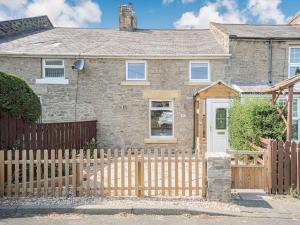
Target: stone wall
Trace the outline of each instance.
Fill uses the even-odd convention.
[[[229,44],[230,42],[229,35],[220,30],[220,28],[218,28],[213,24],[215,23],[210,23],[209,28],[212,33],[215,37],[217,41],[221,46],[226,53],[229,53]]]
[[[78,74],[70,68],[76,59],[65,59],[66,78],[70,80],[68,85],[58,85],[36,84],[35,80],[41,77],[41,58],[25,58],[0,57],[0,70],[16,74],[27,81],[34,90],[41,96],[44,122],[53,122],[74,121],[75,113],[75,103],[77,76],[78,76],[78,87],[77,120],[83,120],[98,119],[98,139],[101,145],[105,147],[141,147],[145,148],[149,147],[156,148],[160,147],[184,149],[193,148],[193,132],[194,126],[193,121],[194,111],[193,94],[208,85],[191,85],[185,84],[189,79],[189,60],[147,60],[149,86],[135,86],[121,85],[121,81],[125,81],[125,75],[126,59],[85,59],[85,69]],[[145,144],[144,140],[149,137],[149,100],[143,97],[144,90],[174,90],[179,91],[180,96],[174,100],[175,137],[178,139],[176,144],[163,145],[153,144]],[[210,63],[212,80],[225,79],[224,70],[226,60],[211,60]]]
[[[221,152],[206,152],[205,158],[207,161],[207,199],[211,201],[222,201],[226,202],[230,201],[231,197],[231,159],[229,154]]]
[[[226,66],[226,72],[225,72],[227,79],[225,80],[229,83],[244,82],[262,83],[268,84],[269,55],[268,42],[267,40],[254,40],[230,39],[230,48],[229,52],[232,54],[231,58]],[[288,71],[289,47],[291,43],[286,41],[273,41],[273,51],[272,76],[273,82],[277,82],[286,79],[288,76]]]
[[[210,25],[210,29],[218,42],[227,53],[232,54],[225,67],[225,81],[230,84],[235,83],[254,83],[252,84],[261,83],[268,84],[269,82],[268,78],[269,64],[270,57],[269,56],[269,39],[251,39],[235,38],[231,37],[212,23]],[[294,46],[300,46],[300,40],[273,40],[272,49],[272,80],[274,84],[287,78],[288,78],[289,62],[289,47]]]
[[[40,17],[35,17],[19,19],[6,21],[0,22],[0,37],[8,36],[21,33],[37,31],[38,30],[50,29],[54,27],[53,26],[47,16],[38,16]]]

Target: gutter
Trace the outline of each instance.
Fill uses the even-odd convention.
[[[237,39],[243,40],[243,39],[247,40],[251,39],[249,40],[268,40],[272,39],[274,42],[274,40],[277,41],[283,41],[296,40],[300,40],[300,36],[298,37],[289,37],[285,38],[279,37],[246,37],[248,36],[242,37],[234,35],[229,35],[229,38],[232,39],[239,40]]]
[[[140,58],[147,59],[226,59],[230,58],[231,54],[209,54],[187,55],[147,55],[142,55],[144,54],[136,55],[82,55],[81,53],[81,58],[105,58],[126,59],[142,59]],[[12,57],[29,57],[44,58],[48,57],[59,58],[65,57],[63,58],[77,58],[79,54],[70,54],[66,53],[58,54],[39,54],[35,53],[31,54],[24,53],[6,52],[0,52],[0,56]]]

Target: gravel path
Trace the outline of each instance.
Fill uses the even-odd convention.
[[[231,212],[239,212],[239,207],[231,203],[211,202],[206,201],[202,199],[194,197],[177,198],[151,197],[146,197],[142,198],[134,197],[97,197],[91,196],[89,197],[41,197],[39,198],[35,197],[31,198],[27,197],[11,198],[6,197],[4,198],[0,198],[0,206],[49,206],[49,205],[53,206],[57,205],[62,206],[71,206],[94,205],[108,206],[133,207],[147,207],[166,208],[170,207],[195,208],[200,208],[230,211]]]

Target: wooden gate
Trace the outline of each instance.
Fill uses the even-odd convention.
[[[273,140],[261,139],[262,148],[251,143],[251,147],[256,151],[234,151],[234,162],[232,162],[232,189],[264,189],[266,192],[274,194],[286,194],[295,189],[300,194],[300,143],[298,143],[287,141],[285,142]]]
[[[234,161],[231,166],[232,170],[232,188],[235,189],[267,189],[267,183],[266,181],[267,175],[265,151],[235,151],[234,154]]]
[[[271,146],[271,142],[269,139],[265,139],[261,138],[260,146],[253,144],[249,145],[255,150],[251,151],[233,151],[232,154],[234,155],[231,167],[232,169],[232,189],[262,189],[269,192],[270,186],[270,181],[269,177],[271,172],[270,170]]]

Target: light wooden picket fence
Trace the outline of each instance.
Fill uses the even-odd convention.
[[[135,149],[119,150],[78,150],[37,150],[36,151],[30,150],[0,151],[0,196],[25,196],[29,195],[60,196],[72,194],[77,196],[88,195],[128,196],[132,195],[141,196],[156,196],[160,195],[165,196],[199,196],[201,189],[201,170],[202,164],[197,151],[181,151],[157,149],[144,151]]]

